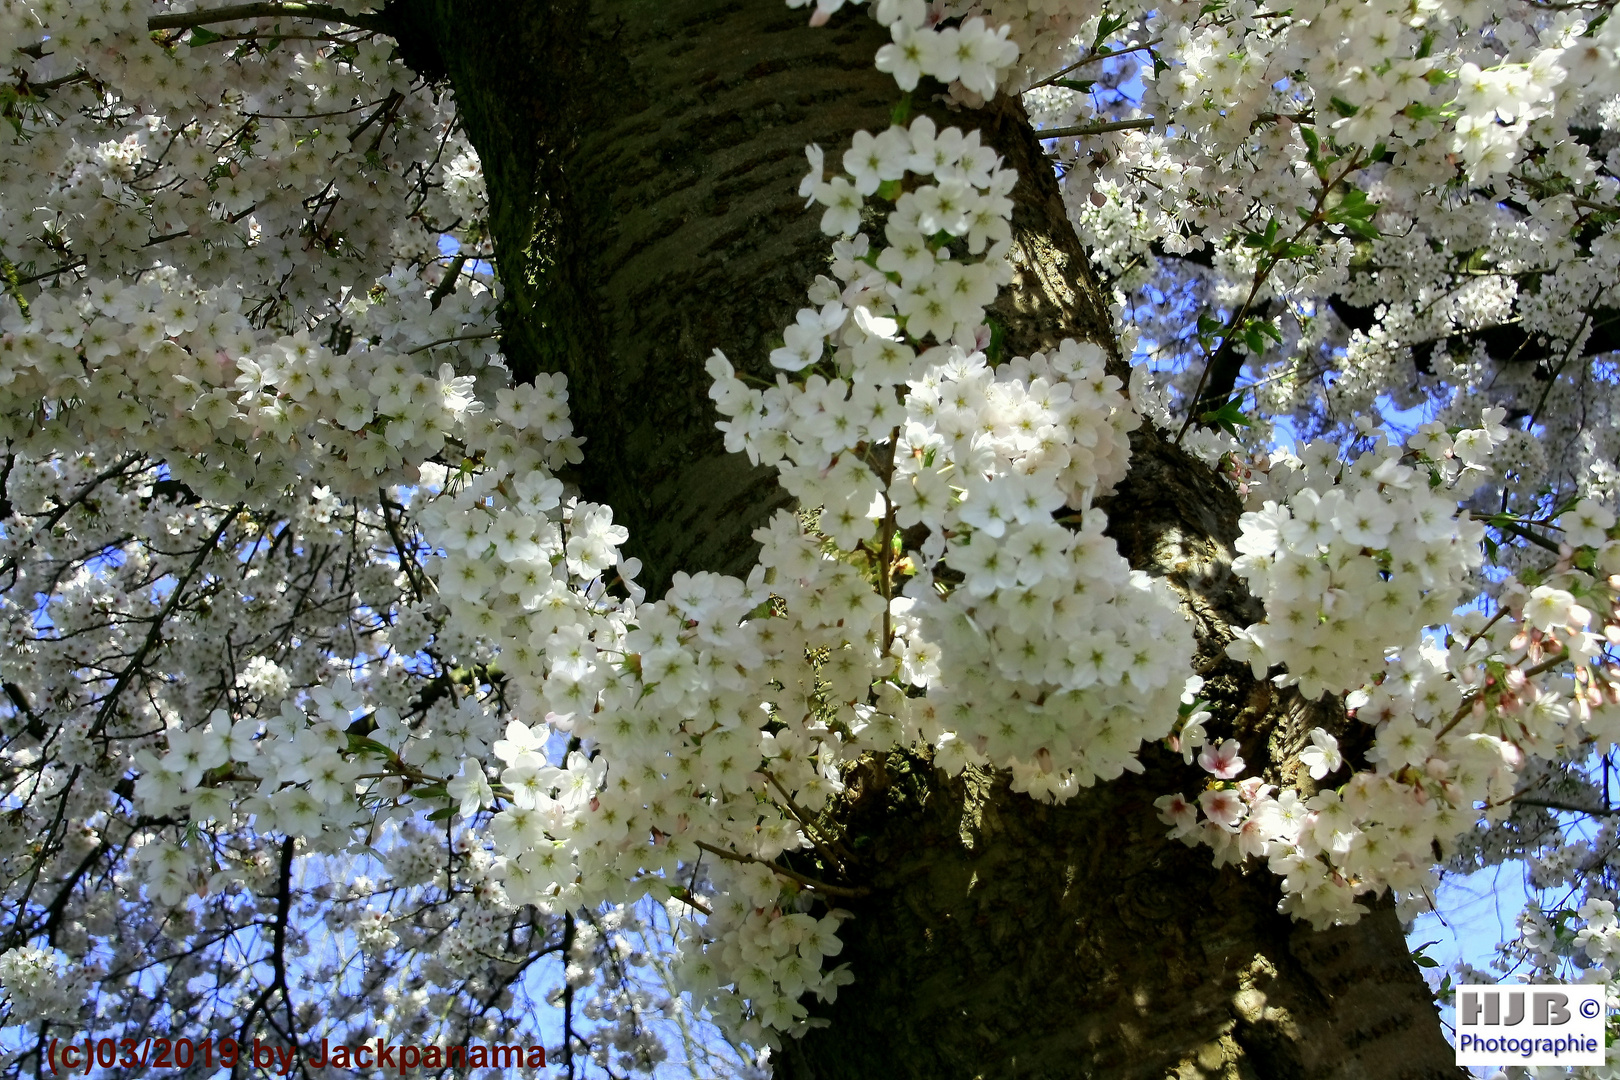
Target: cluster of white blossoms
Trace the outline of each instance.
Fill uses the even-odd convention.
[[[877,69],[893,74],[902,90],[912,91],[922,75],[945,83],[953,99],[974,103],[991,96],[997,86],[1019,89],[1072,60],[1074,50],[1091,39],[1106,10],[1101,0],[873,0],[869,8],[874,19],[889,28],[893,42],[879,49]],[[814,4],[811,25],[822,25],[847,2],[859,4],[863,0],[788,0],[788,7],[798,8]]]
[[[489,646],[444,618],[414,516],[447,472],[578,461],[561,380],[513,390],[497,355],[483,176],[448,93],[421,85],[385,37],[347,22],[340,8],[301,13],[70,2],[0,4],[5,114],[0,143],[0,613],[4,617],[0,844],[10,915],[0,960],[6,1024],[79,1020],[98,1001],[97,1034],[210,1021],[203,972],[277,1008],[314,1008],[323,1031],[486,1037],[509,1033],[525,994],[490,991],[564,927],[507,901],[487,846],[422,815],[478,806],[483,760],[509,710],[488,675]],[[621,1007],[608,966],[576,940],[569,971],[609,1066],[645,1065],[659,1041]],[[309,1003],[271,985],[263,951],[273,926],[276,958],[324,989]],[[341,860],[362,861],[383,880],[339,889]]]
[[[914,386],[907,405],[920,416],[934,415],[929,437],[941,444],[932,471],[952,487],[948,504],[925,521],[940,562],[924,566],[906,592],[917,601],[909,611],[942,657],[928,693],[944,730],[935,762],[950,771],[987,762],[1012,771],[1014,788],[1048,800],[1068,798],[1079,787],[1137,768],[1134,754],[1142,741],[1161,737],[1173,721],[1192,647],[1191,630],[1171,590],[1128,566],[1104,530],[1107,518],[1089,502],[1122,477],[1128,447],[1125,433],[1139,422],[1095,346],[1066,341],[1053,354],[1014,359],[989,372]],[[1084,520],[1077,529],[1052,519],[1065,509]],[[1054,471],[1050,450],[1067,463]]]
[[[1252,666],[1257,679],[1276,663],[1287,666],[1279,685],[1298,684],[1306,699],[1357,688],[1382,663],[1387,647],[1415,640],[1423,628],[1448,621],[1482,559],[1483,527],[1455,509],[1483,481],[1485,459],[1506,438],[1501,409],[1486,410],[1484,426],[1451,435],[1427,427],[1407,443],[1411,453],[1436,457],[1434,469],[1402,462],[1408,451],[1381,437],[1352,463],[1340,462],[1337,446],[1322,440],[1306,445],[1301,456],[1280,452],[1262,479],[1250,484],[1249,505],[1262,504],[1243,515],[1234,568],[1265,606],[1266,620],[1237,631],[1227,654]]]
[[[1149,361],[1168,374],[1185,409],[1203,372],[1185,304],[1220,323],[1246,368],[1241,382],[1255,397],[1247,445],[1266,450],[1273,416],[1290,416],[1308,432],[1321,419],[1335,436],[1353,436],[1350,419],[1427,403],[1537,401],[1543,439],[1516,431],[1513,458],[1526,466],[1503,478],[1518,497],[1532,497],[1546,476],[1572,490],[1620,454],[1606,398],[1558,357],[1583,355],[1620,289],[1620,239],[1613,210],[1620,204],[1620,165],[1612,138],[1620,123],[1620,26],[1608,2],[1566,7],[1446,0],[1411,3],[1304,3],[1279,11],[1260,0],[1122,11],[1083,24],[1051,60],[1023,39],[1015,3],[993,5],[993,22],[1005,10],[1036,86],[1024,99],[1039,127],[1056,132],[1070,216],[1156,350]],[[1251,318],[1275,338],[1244,333]],[[1350,199],[1365,199],[1357,215],[1342,211]],[[1520,333],[1537,347],[1514,351]]]
[[[901,89],[910,93],[925,76],[950,86],[963,88],[976,102],[992,97],[1019,56],[1019,44],[1009,39],[1012,29],[1004,20],[967,17],[967,5],[951,12],[943,5],[925,0],[872,0],[872,17],[890,29],[892,43],[881,47],[876,56],[877,69],[892,75]],[[823,25],[847,0],[788,0],[788,7],[798,8],[814,3],[811,25]]]
[[[1609,539],[1615,516],[1600,504],[1578,503],[1552,523],[1566,533],[1565,559],[1549,573],[1509,577],[1497,593],[1497,615],[1453,614],[1464,574],[1479,562],[1477,526],[1454,516],[1455,498],[1434,503],[1431,496],[1480,466],[1496,441],[1500,414],[1487,409],[1483,427],[1451,433],[1429,424],[1408,442],[1419,468],[1404,465],[1383,441],[1348,466],[1320,445],[1307,449],[1304,461],[1283,457],[1250,497],[1283,496],[1244,516],[1238,566],[1268,606],[1268,623],[1247,629],[1228,649],[1263,677],[1272,664],[1286,665],[1274,682],[1298,685],[1308,699],[1329,693],[1343,700],[1354,721],[1375,726],[1370,749],[1343,780],[1346,762],[1335,736],[1318,727],[1298,757],[1310,781],[1284,775],[1283,789],[1245,771],[1236,742],[1198,757],[1212,778],[1197,797],[1165,796],[1156,804],[1174,836],[1213,847],[1218,863],[1262,856],[1283,880],[1283,909],[1321,926],[1354,920],[1364,909],[1356,896],[1393,889],[1409,913],[1433,903],[1436,853],[1452,851],[1483,814],[1498,822],[1511,812],[1530,761],[1573,762],[1609,753],[1620,736],[1620,670],[1605,659],[1605,648],[1620,638],[1614,604],[1620,589],[1620,540]],[[1370,625],[1336,630],[1343,654],[1329,661],[1308,646],[1318,625],[1357,617]],[[1375,561],[1367,580],[1346,586],[1342,566],[1359,558]],[[1288,611],[1302,612],[1288,635],[1271,638],[1269,623]],[[1302,501],[1314,511],[1345,487],[1332,515],[1295,516]],[[1442,641],[1424,633],[1442,622],[1456,626]],[[1313,564],[1290,573],[1290,560]]]
[[[866,703],[873,677],[881,599],[850,565],[825,557],[787,514],[765,531],[761,571],[748,583],[712,574],[679,575],[666,600],[647,603],[603,588],[604,570],[628,585],[634,568],[616,561],[623,534],[597,506],[569,502],[519,482],[471,485],[424,514],[426,531],[447,551],[438,580],[463,582],[460,592],[440,590],[450,620],[494,646],[524,715],[545,714],[547,724],[511,722],[492,750],[504,765],[493,790],[476,771],[464,773],[448,786],[466,814],[500,799],[487,829],[503,859],[503,886],[513,900],[556,912],[678,888],[683,869],[705,859],[718,911],[737,895],[778,923],[794,885],[770,861],[808,845],[798,813],[817,811],[840,789],[839,766],[857,743],[852,702]],[[815,965],[785,922],[766,938],[781,945],[780,966],[764,964],[740,922],[707,962],[718,971],[701,989],[746,985],[752,1016],[737,997],[716,997],[715,1006],[755,1042],[768,1038],[761,1022],[789,1030],[806,1015],[798,997],[809,988],[830,997],[839,982],[819,969],[819,957],[837,950],[822,937]],[[775,615],[761,582],[767,566],[779,565],[787,604]],[[582,746],[550,764],[546,744],[553,729]],[[838,720],[822,715],[822,692],[844,702]],[[731,946],[743,949],[735,969],[724,966]]]
[[[431,376],[414,357],[381,349],[340,353],[304,331],[260,341],[234,289],[199,289],[190,283],[162,278],[138,283],[86,279],[76,297],[65,290],[36,298],[25,315],[15,307],[0,316],[0,346],[7,372],[0,390],[0,431],[22,451],[46,457],[53,447],[112,437],[128,449],[166,456],[171,477],[203,496],[225,503],[237,492],[279,492],[295,481],[324,483],[344,493],[365,492],[401,479],[444,448],[447,436],[475,448],[495,435],[492,425],[469,423],[476,414],[472,375],[459,375],[447,361]],[[490,294],[476,285],[424,315],[425,331],[446,337],[487,316]]]
[[[806,507],[819,507],[818,529],[840,548],[874,552],[879,587],[890,590],[895,530],[927,530],[908,564],[903,597],[889,596],[888,631],[903,683],[926,688],[934,719],[923,731],[950,772],[987,760],[1012,771],[1016,788],[1054,799],[1132,766],[1139,742],[1164,734],[1183,686],[1165,656],[1191,656],[1191,632],[1168,590],[1129,570],[1090,502],[1124,476],[1129,434],[1140,422],[1095,344],[1064,340],[1057,349],[990,365],[983,350],[992,341],[984,310],[1005,278],[1013,177],[976,139],[922,118],[874,137],[859,132],[844,160],[850,178],[821,179],[816,148],[805,187],[826,203],[843,188],[872,191],[914,175],[911,190],[895,190],[881,246],[863,231],[834,245],[833,279],[821,278],[772,363],[804,380],[751,390],[722,355],[709,362],[729,447],[778,468],[784,487]],[[823,231],[853,232],[859,220],[832,220],[830,210]],[[952,256],[958,242],[978,261]]]
[[[71,1021],[77,1018],[82,996],[86,989],[83,979],[71,973],[71,965],[60,951],[23,946],[0,952],[0,992],[10,1004],[9,1021],[15,1023],[57,1020]]]
[[[783,908],[780,880],[770,868],[755,865],[722,872],[723,886],[700,931],[691,923],[680,943],[679,977],[683,986],[710,1003],[716,1018],[726,1028],[760,1034],[759,1023],[784,1031],[794,1031],[803,1014],[795,1003],[808,992],[824,1000],[834,1000],[838,987],[854,980],[847,963],[824,969],[826,958],[838,956],[844,946],[836,933],[845,913],[835,909],[819,916]],[[750,1008],[758,1013],[759,1020],[752,1025],[743,1017]],[[670,905],[691,915],[691,910],[676,900]]]

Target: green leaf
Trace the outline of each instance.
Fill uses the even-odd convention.
[[[427,820],[432,821],[439,821],[449,819],[456,811],[456,807],[450,806],[446,806],[427,815]]]
[[[1347,189],[1331,212],[1333,217],[1352,217],[1367,218],[1376,213],[1377,205],[1371,202],[1364,191],[1358,188],[1351,187]]]
[[[193,27],[189,33],[188,44],[192,47],[206,46],[223,40],[223,36],[204,27]]]
[[[1307,160],[1314,162],[1320,155],[1321,142],[1313,127],[1303,126],[1299,128],[1301,136],[1307,147]]]
[[[1426,955],[1425,950],[1429,947],[1438,943],[1438,939],[1425,943],[1412,950],[1413,960],[1418,966],[1429,968],[1440,966],[1439,962]]]
[[[902,182],[896,179],[882,182],[876,192],[877,197],[893,202],[897,201],[902,191]]]
[[[1265,342],[1268,337],[1281,345],[1282,336],[1280,331],[1269,319],[1251,318],[1246,320],[1240,332],[1241,337],[1252,353],[1262,353],[1266,346]]]
[[[372,739],[350,733],[348,747],[352,753],[366,753],[373,754],[386,758],[392,758],[395,754],[390,748]]]
[[[1330,97],[1330,103],[1334,111],[1340,115],[1347,118],[1355,116],[1359,112],[1359,108],[1337,96]]]
[[[1205,413],[1199,418],[1202,423],[1216,425],[1237,436],[1237,427],[1252,427],[1252,420],[1242,412],[1240,399],[1230,399],[1220,409]]]
[[[1350,219],[1340,223],[1346,232],[1360,239],[1373,240],[1380,238],[1381,234],[1377,228],[1368,221],[1357,219]]]
[[[1082,93],[1090,93],[1096,81],[1095,79],[1081,80],[1065,79],[1054,80],[1054,85]]]
[[[1104,13],[1099,20],[1098,30],[1093,43],[1093,51],[1104,51],[1103,42],[1127,24],[1130,17],[1125,14],[1111,15]]]
[[[1005,327],[998,319],[988,318],[987,323],[991,332],[991,340],[986,351],[986,359],[993,368],[1002,360],[1005,349]]]
[[[891,123],[896,126],[906,126],[909,120],[912,108],[912,96],[909,91],[902,94],[900,101],[895,106],[891,113]]]
[[[1264,249],[1272,247],[1276,240],[1281,225],[1277,217],[1271,217],[1264,232],[1250,232],[1246,234],[1243,240],[1244,245],[1251,248]]]

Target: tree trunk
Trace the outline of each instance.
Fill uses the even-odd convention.
[[[808,142],[820,142],[835,163],[854,130],[883,128],[899,92],[871,63],[885,34],[858,9],[815,31],[777,0],[398,0],[389,11],[407,59],[421,72],[448,76],[485,169],[504,298],[502,343],[517,375],[565,371],[587,460],[576,478],[586,496],[613,505],[655,595],[676,569],[746,571],[756,552],[749,533],[786,500],[770,473],[722,451],[702,362],[718,346],[742,369],[769,376],[766,356],[826,261],[827,242],[794,194]],[[1150,804],[1160,793],[1195,790],[1200,778],[1176,757],[1149,747],[1146,774],[1088,790],[1061,808],[1039,805],[985,772],[946,782],[920,758],[897,753],[856,769],[837,824],[859,858],[853,873],[871,888],[842,932],[856,982],[820,1012],[832,1021],[779,1053],[778,1075],[803,1080],[1006,1077],[1455,1078],[1431,1000],[1388,906],[1350,927],[1318,934],[1277,913],[1278,883],[1262,865],[1214,871],[1208,852],[1167,840]],[[1106,508],[1125,557],[1178,587],[1194,616],[1216,731],[1235,731],[1276,780],[1293,776],[1296,752],[1320,710],[1253,678],[1221,655],[1232,627],[1254,621],[1258,608],[1229,570],[1239,505],[1227,484],[1151,430],[1136,433],[1131,475]],[[1101,293],[1070,226],[1052,173],[1016,101],[937,117],[976,128],[1020,171],[1014,222],[1017,280],[996,307],[1010,350],[1027,353],[1070,335],[1114,346]]]

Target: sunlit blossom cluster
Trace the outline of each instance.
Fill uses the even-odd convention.
[[[1607,754],[1620,734],[1620,672],[1605,658],[1605,647],[1620,635],[1615,619],[1620,543],[1609,538],[1615,516],[1600,504],[1578,503],[1557,519],[1584,559],[1585,571],[1565,565],[1528,583],[1509,578],[1499,590],[1497,616],[1453,615],[1455,592],[1427,611],[1425,595],[1385,606],[1366,601],[1400,584],[1403,571],[1425,588],[1456,589],[1445,580],[1477,564],[1477,542],[1459,546],[1456,532],[1468,524],[1422,498],[1478,468],[1491,450],[1500,416],[1487,412],[1484,427],[1452,433],[1431,424],[1408,441],[1422,467],[1398,464],[1398,454],[1382,443],[1347,465],[1308,448],[1303,461],[1284,457],[1250,496],[1283,495],[1245,516],[1238,570],[1254,582],[1272,618],[1288,610],[1314,611],[1315,623],[1354,616],[1382,624],[1378,632],[1339,631],[1343,653],[1331,668],[1298,646],[1306,634],[1279,635],[1277,651],[1267,652],[1267,627],[1251,627],[1228,648],[1253,664],[1258,678],[1280,662],[1279,686],[1298,682],[1305,697],[1341,696],[1355,723],[1376,728],[1365,766],[1348,770],[1337,736],[1317,727],[1298,755],[1302,774],[1280,784],[1246,772],[1237,741],[1207,746],[1197,760],[1212,778],[1197,796],[1165,795],[1156,803],[1173,836],[1213,847],[1217,864],[1262,856],[1283,882],[1282,909],[1321,926],[1355,919],[1364,909],[1357,896],[1393,890],[1410,912],[1432,905],[1436,883],[1430,867],[1463,842],[1483,811],[1494,822],[1513,812],[1516,793],[1540,786],[1534,762],[1579,762],[1587,753]],[[1406,554],[1355,587],[1360,603],[1336,607],[1334,574],[1349,558],[1386,559],[1405,533]],[[1307,579],[1309,587],[1277,595],[1277,568],[1300,556],[1322,569],[1287,576]],[[1347,486],[1332,515],[1293,516],[1297,499],[1314,510]],[[1193,715],[1187,753],[1204,741],[1201,713]],[[1378,654],[1356,655],[1353,643],[1363,638],[1384,643]],[[1443,642],[1422,634],[1428,626],[1456,621]],[[1361,491],[1386,494],[1358,511]],[[1332,551],[1360,540],[1358,554]]]
[[[1426,431],[1410,440],[1410,449],[1421,454],[1444,442],[1444,453],[1433,469],[1401,460],[1409,452],[1382,439],[1352,462],[1340,462],[1337,446],[1322,441],[1306,446],[1300,458],[1285,452],[1273,460],[1263,482],[1252,485],[1248,498],[1261,506],[1244,514],[1234,568],[1266,606],[1266,621],[1238,630],[1227,654],[1251,664],[1258,679],[1275,663],[1287,667],[1280,684],[1298,683],[1305,698],[1356,688],[1381,664],[1387,647],[1414,640],[1424,627],[1447,622],[1482,559],[1483,527],[1456,513],[1457,503],[1473,493],[1492,447],[1505,439],[1500,410],[1491,410],[1483,426],[1456,435]]]

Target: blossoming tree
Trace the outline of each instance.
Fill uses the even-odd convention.
[[[0,586],[5,592],[1,975],[18,1072],[75,1032],[456,1043],[550,1029],[567,1072],[653,1069],[696,1001],[734,1046],[764,1048],[782,1076],[1439,1076],[1453,1073],[1430,993],[1402,939],[1400,922],[1434,903],[1438,873],[1523,857],[1544,894],[1503,956],[1544,977],[1608,981],[1619,946],[1609,770],[1620,721],[1612,356],[1620,263],[1620,27],[1609,0],[1109,6],[1086,0],[754,0],[173,4],[0,0],[0,46],[9,68],[0,141]],[[660,918],[672,952],[634,944]]]

